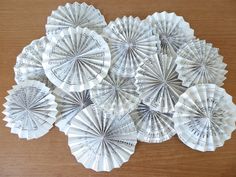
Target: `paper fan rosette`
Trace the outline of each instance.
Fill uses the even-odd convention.
[[[136,129],[131,117],[127,114],[123,116],[116,116],[112,114],[108,114],[97,108],[92,104],[87,107],[77,114],[77,116],[72,120],[70,128],[68,132],[68,143],[72,153],[75,157],[77,161],[81,163],[87,168],[92,169],[96,171],[110,171],[114,168],[118,168],[124,163],[128,161],[130,157],[134,152],[137,141],[137,136]]]
[[[46,84],[49,88],[54,89],[55,87],[47,78],[42,65],[42,56],[48,42],[48,41],[47,37],[43,37],[41,38],[33,41],[23,49],[23,50],[17,57],[16,65],[14,66],[15,76],[15,81],[18,83],[27,80],[37,80],[42,82]]]
[[[223,56],[219,55],[219,49],[212,46],[212,44],[208,43],[207,44],[205,40],[200,40],[196,39],[198,40],[192,40],[185,44],[178,52],[176,60],[177,66],[176,70],[179,74],[179,80],[180,78],[183,82],[183,86],[184,85],[188,87],[197,84],[211,83],[216,85],[221,86],[223,85],[223,81],[226,79],[225,74],[227,73],[226,69],[225,71],[226,65],[223,61]]]
[[[161,43],[161,52],[168,55],[175,56],[178,49],[184,44],[190,40],[194,38],[194,32],[192,28],[191,30],[189,23],[186,22],[182,16],[178,16],[174,13],[168,13],[164,11],[160,13],[156,12],[154,14],[150,15],[146,18],[146,21],[150,23],[152,26],[154,30],[154,34],[158,35],[160,39]]]
[[[89,105],[93,103],[92,102],[90,98],[90,95],[88,90],[86,90],[82,92],[65,92],[58,88],[56,88],[53,92],[53,93],[56,97],[56,101],[58,105],[57,107],[58,111],[58,114],[57,119],[55,124],[60,130],[66,134],[67,134],[69,128],[72,120],[80,111]]]
[[[178,102],[175,107],[175,112],[173,116],[174,125],[179,138],[185,144],[193,149],[201,151],[214,151],[218,147],[223,146],[224,142],[231,138],[231,133],[235,130],[236,112],[236,106],[233,104],[231,96],[227,94],[225,90],[221,88],[214,84],[201,84],[194,86],[190,87],[186,92],[181,95]]]
[[[130,113],[130,115],[133,119],[137,129],[137,137],[139,141],[150,143],[161,143],[161,142],[169,140],[176,133],[174,128],[174,124],[172,120],[172,114],[167,114],[156,111],[151,108],[143,103],[140,103],[136,109]]]
[[[155,54],[148,59],[141,63],[136,73],[135,80],[136,78],[135,85],[137,86],[137,90],[143,102],[149,106],[150,106],[155,110],[165,113],[170,113],[174,111],[174,107],[179,97],[186,89],[182,84],[182,81],[178,79],[178,74],[175,70],[176,66],[175,61],[171,56]]]
[[[103,79],[101,83],[92,88],[90,91],[91,98],[94,104],[106,111],[111,112],[109,113],[119,114],[121,115],[131,111],[138,105],[139,101],[138,94],[136,91],[137,88],[134,84],[135,80],[134,78],[118,76],[113,73],[109,72],[107,76]]]
[[[75,28],[79,26],[79,27],[83,28],[86,27],[97,32],[98,33],[102,33],[103,29],[107,24],[105,20],[103,15],[101,14],[100,10],[96,9],[95,7],[91,5],[87,5],[86,3],[82,3],[74,2],[73,4],[69,3],[65,4],[65,6],[59,6],[57,10],[52,11],[51,15],[47,18],[46,30],[46,34],[49,35],[53,35],[67,28],[71,27]]]
[[[159,35],[153,35],[151,26],[146,22],[141,20],[137,17],[135,18],[130,16],[130,17],[117,18],[115,21],[111,21],[105,29],[104,27],[103,36],[107,41],[109,45],[111,51],[112,61],[111,71],[119,75],[129,77],[133,77],[138,66],[143,59],[155,53],[159,50],[160,46],[160,42],[158,36]]]
[[[51,93],[49,88],[42,83],[38,81],[29,80],[20,83],[20,84],[13,86],[12,90],[8,91],[9,95],[6,98],[7,102],[4,104],[5,110],[2,112],[7,116],[3,119],[7,122],[6,126],[11,128],[11,133],[18,134],[19,138],[25,138],[29,140],[32,139],[38,138],[44,135],[52,128],[52,124],[56,121],[57,108],[56,110],[57,105],[55,101],[55,97]]]
[[[46,50],[43,55],[43,66],[46,74],[50,81],[58,87],[63,90],[70,92],[80,92],[91,88],[100,82],[106,76],[110,66],[111,58],[109,48],[107,44],[102,37],[95,32],[85,28],[76,27],[78,28],[71,28],[64,30],[58,35],[54,35],[46,47]]]

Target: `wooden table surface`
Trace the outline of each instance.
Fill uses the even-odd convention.
[[[91,170],[83,168],[83,165],[77,163],[75,159],[71,154],[67,144],[67,137],[56,128],[54,128],[46,135],[40,139],[29,141],[21,140],[15,135],[11,134],[9,129],[5,127],[5,122],[0,120],[0,177],[14,176],[19,177],[78,177],[109,176],[118,177],[122,176],[133,177],[172,177],[176,176],[181,177],[236,177],[236,132],[233,133],[231,139],[227,141],[223,147],[218,149],[214,152],[203,153],[192,150],[180,142],[176,136],[166,142],[159,144],[155,144],[137,143],[135,154],[131,156],[130,160],[119,169],[115,169],[110,173],[96,173]],[[92,4],[101,10],[107,21],[113,20],[117,17],[128,16],[138,16],[142,19],[156,11],[173,11],[182,16],[189,22],[195,31],[195,35],[201,39],[205,39],[216,47],[220,48],[220,54],[224,55],[224,60],[227,65],[228,72],[224,87],[234,98],[236,103],[236,0],[197,0],[193,1],[185,0],[99,0],[88,0],[87,3]],[[10,89],[14,83],[14,76],[13,67],[15,63],[16,57],[21,51],[23,47],[27,45],[33,40],[39,38],[45,34],[45,25],[47,16],[59,5],[65,4],[67,0],[0,0],[0,75],[1,79],[0,88],[0,101],[1,105],[5,102],[4,98],[7,94],[6,91]],[[1,114],[1,118],[5,117]]]

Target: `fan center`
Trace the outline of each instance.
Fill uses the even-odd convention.
[[[134,45],[132,42],[127,42],[125,45],[126,50],[129,51],[133,49]]]
[[[168,86],[168,81],[167,80],[163,80],[162,82],[162,86],[165,88],[169,87]]]
[[[99,135],[101,136],[99,137],[101,141],[102,141],[106,140],[106,136],[105,132],[103,132]]]
[[[120,91],[120,87],[118,85],[114,85],[113,89],[114,87],[114,91],[119,92]]]
[[[167,35],[166,34],[162,34],[158,37],[160,37],[160,40],[163,46],[167,45],[168,44],[168,40],[169,40]]]
[[[205,71],[207,69],[205,63],[203,62],[201,62],[199,66],[200,66],[201,70]]]

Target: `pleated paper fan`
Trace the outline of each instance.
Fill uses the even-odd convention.
[[[181,141],[188,146],[193,149],[200,151],[213,151],[217,148],[223,146],[224,142],[230,138],[232,132],[236,129],[235,125],[236,117],[236,107],[232,101],[232,97],[226,93],[224,89],[219,87],[214,84],[200,84],[195,86],[190,87],[186,92],[181,95],[178,102],[175,107],[175,112],[173,118],[175,129]]]
[[[190,40],[194,38],[194,32],[192,28],[191,30],[189,23],[186,22],[182,16],[178,16],[174,13],[168,13],[164,11],[160,13],[156,12],[153,14],[148,16],[146,19],[152,26],[154,30],[154,33],[159,36],[161,43],[161,52],[168,55],[173,56],[175,57],[178,50],[181,46]]]
[[[118,76],[113,73],[109,72],[107,76],[103,79],[101,83],[97,85],[90,90],[91,98],[94,104],[106,111],[111,112],[109,113],[119,114],[121,115],[129,112],[136,108],[140,100],[139,99],[138,94],[136,91],[137,88],[134,84],[135,80],[134,78]]]
[[[185,44],[178,52],[176,61],[177,65],[176,71],[179,73],[179,80],[180,78],[183,82],[183,86],[184,85],[188,87],[197,84],[211,83],[216,85],[221,86],[223,85],[223,81],[226,79],[225,74],[227,73],[226,69],[225,71],[226,65],[223,61],[223,56],[219,55],[219,49],[213,47],[212,44],[208,43],[207,44],[205,40],[201,40],[197,39],[198,40],[192,40]]]
[[[37,139],[47,134],[55,125],[57,130],[68,138],[68,147],[77,164],[96,172],[110,172],[128,162],[134,153],[137,142],[142,143],[168,143],[173,136],[178,136],[179,142],[187,149],[204,152],[214,151],[231,138],[232,134],[236,129],[236,107],[231,96],[222,88],[228,71],[218,48],[209,43],[194,36],[194,31],[184,17],[178,15],[174,12],[154,12],[143,19],[131,16],[123,16],[115,18],[107,24],[102,12],[94,6],[83,2],[70,2],[59,6],[49,13],[44,25],[45,33],[41,38],[34,40],[25,46],[17,57],[14,69],[16,85],[7,91],[6,101],[2,112],[5,116],[3,119],[7,128],[19,141]],[[9,30],[7,26],[3,24],[5,31]],[[113,4],[118,10],[121,6]],[[12,3],[13,8],[17,5]]]
[[[90,98],[90,95],[88,90],[86,90],[82,92],[65,92],[60,89],[56,88],[53,92],[53,93],[56,97],[56,101],[58,105],[57,107],[58,111],[58,113],[57,120],[55,124],[60,130],[66,134],[67,134],[69,128],[71,124],[72,119],[83,109],[89,105],[93,103],[92,102]]]
[[[170,56],[160,54],[160,55],[155,54],[151,57],[142,63],[137,70],[136,77],[135,75],[136,80],[135,83],[137,87],[137,90],[143,102],[149,106],[150,106],[155,110],[165,113],[170,113],[174,111],[174,107],[179,97],[186,89],[182,84],[182,81],[178,79],[178,73],[175,71],[176,67],[175,60]]]
[[[174,124],[172,120],[172,114],[167,114],[156,111],[152,109],[148,106],[143,103],[140,103],[136,109],[130,113],[130,115],[133,119],[136,126],[138,135],[137,137],[139,141],[150,143],[161,143],[161,142],[169,140],[176,133],[174,128]]]
[[[86,27],[97,32],[98,33],[102,33],[103,29],[107,24],[105,20],[103,15],[101,14],[100,10],[91,5],[87,5],[86,3],[82,3],[74,2],[73,4],[69,3],[65,4],[65,6],[59,6],[57,10],[52,11],[51,15],[47,18],[46,30],[46,34],[49,35],[53,35],[60,32],[65,29],[71,27],[75,28],[79,26],[79,27],[83,28]]]
[[[19,138],[25,138],[28,140],[38,138],[44,135],[52,128],[52,124],[56,121],[56,117],[57,111],[56,109],[57,105],[55,101],[55,97],[51,93],[48,87],[44,84],[38,81],[29,80],[20,83],[20,84],[13,86],[12,90],[8,91],[9,95],[6,98],[7,102],[4,104],[5,110],[2,112],[7,116],[3,119],[7,122],[6,126],[11,128],[11,133],[18,134]]]
[[[23,49],[23,50],[17,57],[16,65],[14,66],[15,76],[15,80],[18,84],[19,83],[26,80],[37,80],[42,82],[46,84],[49,88],[54,89],[55,87],[47,78],[42,65],[42,56],[48,42],[48,41],[47,37],[43,37],[41,38],[33,41]]]
[[[153,35],[151,26],[147,22],[141,21],[137,16],[136,18],[132,17],[126,17],[121,18],[117,18],[115,21],[111,21],[106,28],[104,28],[103,36],[107,41],[109,45],[111,51],[112,61],[111,71],[119,75],[127,77],[133,77],[138,66],[143,60],[145,58],[155,53],[159,50],[160,46],[160,42],[158,36],[159,35]]]
[[[107,44],[102,37],[95,32],[85,28],[76,27],[78,28],[71,28],[64,30],[59,34],[53,36],[51,40],[47,45],[45,53],[43,55],[43,66],[46,74],[50,81],[54,84],[59,88],[68,92],[80,92],[91,88],[102,81],[102,79],[106,76],[110,66],[111,58],[109,48]]]
[[[123,116],[116,116],[112,114],[108,114],[97,108],[92,104],[87,107],[77,114],[76,118],[71,122],[71,126],[68,132],[68,142],[72,153],[75,157],[77,161],[83,164],[86,168],[90,168],[96,171],[110,171],[114,168],[118,168],[124,163],[128,161],[130,157],[134,152],[137,141],[137,136],[136,129],[131,117],[127,114]]]

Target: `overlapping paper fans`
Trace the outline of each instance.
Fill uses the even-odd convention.
[[[158,143],[168,140],[177,133],[180,140],[188,146],[199,151],[213,151],[218,147],[223,146],[225,140],[229,139],[235,129],[236,107],[232,101],[232,97],[226,93],[224,89],[220,87],[225,79],[226,70],[223,58],[211,44],[194,37],[194,32],[183,18],[173,13],[161,12],[148,16],[145,20],[141,20],[137,17],[126,17],[118,18],[108,24],[99,10],[90,5],[76,3],[59,6],[48,18],[46,26],[46,36],[32,42],[19,54],[14,68],[16,84],[6,98],[4,114],[6,115],[5,120],[12,133],[18,134],[19,138],[31,139],[40,137],[47,133],[54,124],[68,136],[68,143],[72,153],[81,164],[96,171],[109,171],[120,166],[129,159],[134,152],[137,140],[149,143]]]

